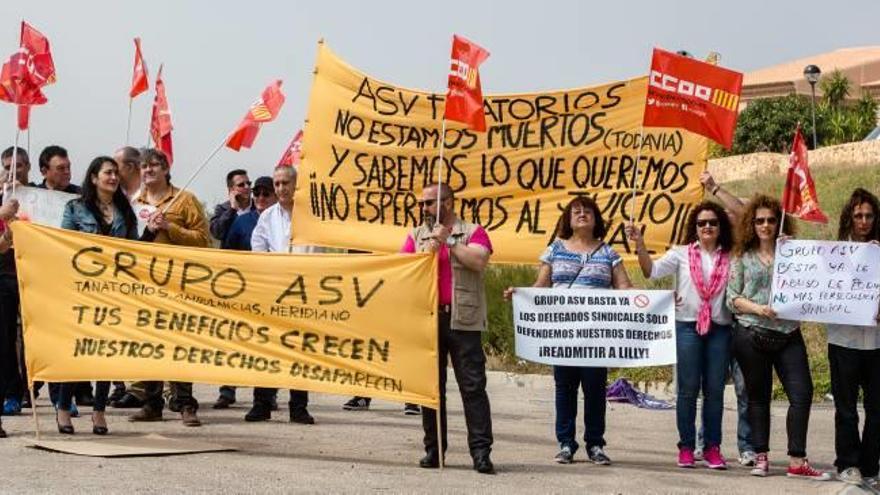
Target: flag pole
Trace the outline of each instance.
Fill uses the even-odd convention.
[[[196,177],[207,165],[216,154],[222,149],[226,142],[226,137],[220,143],[204,161],[191,175],[166,206],[162,210],[162,214],[166,213],[179,197],[182,192],[188,188]]]
[[[17,154],[19,143],[20,129],[16,123],[16,131],[13,150],[12,160],[10,168],[9,180],[12,184],[12,195],[15,196],[16,180],[15,180],[17,165]]]
[[[440,224],[440,211],[441,193],[443,181],[443,171],[445,168],[445,164],[443,160],[444,156],[445,144],[446,122],[445,116],[443,117],[440,138],[440,155],[439,153],[440,162],[438,170],[438,182],[436,203],[437,213],[435,220],[435,227]]]
[[[40,428],[40,424],[38,418],[37,409],[37,405],[34,390],[34,385],[32,381],[29,385],[29,394],[30,398],[33,417],[35,430],[35,439],[40,440],[41,435]]]
[[[132,110],[133,98],[129,97],[128,115],[127,122],[126,137],[125,142],[127,146],[130,144],[130,132],[131,128]]]
[[[637,156],[635,161],[634,174],[632,189],[630,216],[630,221],[635,225],[635,220],[636,203],[637,199],[636,195],[639,176],[639,167],[642,154],[644,130],[644,125],[640,125]]]

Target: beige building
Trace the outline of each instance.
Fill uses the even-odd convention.
[[[834,51],[807,57],[750,72],[744,75],[743,88],[740,102],[742,108],[754,99],[783,96],[793,93],[810,95],[810,86],[803,74],[804,67],[811,64],[818,66],[824,76],[837,69],[844,73],[851,83],[850,98],[858,100],[865,92],[876,98],[880,98],[880,46],[867,46],[838,49]],[[821,89],[817,83],[816,89],[817,97],[821,95]]]

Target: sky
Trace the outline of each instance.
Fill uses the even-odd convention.
[[[150,72],[151,90],[133,101],[131,145],[142,146],[147,142],[153,78],[161,62],[172,116],[175,160],[172,170],[173,182],[180,186],[230,133],[265,86],[274,79],[283,79],[287,101],[277,121],[265,125],[251,150],[221,150],[190,187],[209,206],[226,199],[225,172],[240,167],[248,170],[252,179],[270,172],[305,118],[318,40],[322,38],[346,62],[378,79],[411,88],[444,92],[453,32],[468,37],[488,49],[492,55],[480,68],[484,94],[525,92],[578,87],[639,76],[647,71],[652,47],[687,50],[699,58],[714,50],[721,54],[721,65],[744,72],[844,47],[880,45],[875,24],[880,15],[878,0],[853,0],[836,4],[788,1],[632,0],[625,2],[507,0],[503,1],[446,0],[442,2],[394,1],[168,1],[26,1],[0,2],[0,55],[4,59],[17,49],[21,19],[27,20],[50,39],[58,76],[58,83],[43,89],[50,102],[32,111],[30,145],[32,160],[31,180],[40,180],[36,157],[43,147],[54,143],[69,149],[73,167],[73,181],[79,183],[91,158],[112,152],[125,143],[134,47],[132,39],[139,35]],[[5,104],[0,105],[0,140],[4,149],[15,141],[15,107]],[[22,134],[20,144],[27,146],[27,134]]]

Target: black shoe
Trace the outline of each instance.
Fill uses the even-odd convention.
[[[371,400],[369,398],[361,397],[356,396],[351,399],[342,405],[343,410],[356,411],[364,411],[369,409],[370,404]]]
[[[108,397],[108,403],[112,405],[119,401],[123,399],[126,394],[125,386],[124,385],[120,386],[114,386],[114,389]]]
[[[439,468],[439,455],[435,453],[427,453],[424,457],[420,459],[419,464],[421,468]]]
[[[421,411],[420,406],[416,404],[405,403],[403,411],[404,415],[420,415]]]
[[[236,400],[223,395],[220,395],[212,407],[214,409],[229,409],[230,405],[235,404]]]
[[[32,408],[32,403],[29,396],[29,392],[28,394],[26,390],[26,394],[23,398],[21,402],[21,408],[24,409],[28,409]]]
[[[1,424],[0,426],[0,438],[7,438],[7,433],[3,429]]]
[[[268,421],[271,417],[271,412],[270,408],[264,405],[260,404],[254,404],[252,408],[247,412],[244,418],[246,422],[255,422]]]
[[[299,424],[310,425],[315,424],[315,419],[310,415],[306,409],[295,411],[290,411],[290,422]]]
[[[481,474],[495,474],[495,470],[493,465],[488,454],[476,457],[473,462],[474,470]]]
[[[122,398],[116,401],[111,403],[111,406],[115,408],[139,408],[143,407],[144,403],[139,399],[130,393],[125,393]]]
[[[169,400],[168,403],[168,407],[170,411],[177,413],[181,413],[182,409],[181,405],[177,402],[173,400]]]

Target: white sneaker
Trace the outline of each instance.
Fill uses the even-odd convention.
[[[859,469],[855,467],[850,467],[845,469],[837,475],[838,480],[848,484],[858,485],[862,483],[863,479],[861,473]]]
[[[757,458],[757,454],[752,451],[744,451],[741,452],[738,460],[741,465],[747,467],[753,467],[755,464]]]
[[[701,447],[696,447],[693,452],[695,462],[696,461],[700,461],[704,460],[703,448]]]

